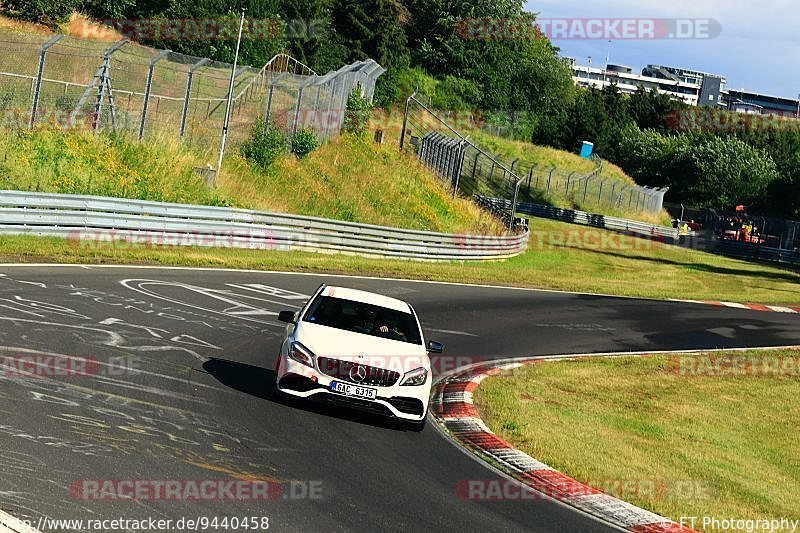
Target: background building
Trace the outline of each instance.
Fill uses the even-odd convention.
[[[721,75],[677,67],[648,64],[640,73],[635,73],[631,67],[615,64],[608,64],[605,68],[588,65],[579,65],[574,58],[564,58],[572,70],[573,81],[577,86],[601,88],[615,84],[622,93],[631,94],[636,92],[640,86],[648,90],[655,89],[661,93],[692,106],[726,108],[732,111],[749,114],[758,114],[797,118],[800,110],[800,100],[796,99],[762,94],[743,90],[732,90],[727,88],[727,79]]]

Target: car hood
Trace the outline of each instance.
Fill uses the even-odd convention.
[[[337,329],[301,321],[297,326],[294,333],[295,339],[309,349],[317,356],[357,362],[361,364],[405,372],[421,367],[430,369],[430,362],[424,345],[418,345]]]

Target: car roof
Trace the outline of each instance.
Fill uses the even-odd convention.
[[[370,304],[406,313],[411,313],[411,309],[408,303],[401,300],[365,291],[341,287],[331,286],[326,286],[321,295],[332,297],[364,303]]]

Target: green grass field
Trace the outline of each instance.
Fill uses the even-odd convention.
[[[607,232],[549,220],[533,219],[532,235],[528,253],[505,261],[460,263],[456,262],[429,263],[338,255],[291,252],[187,248],[132,248],[103,246],[31,237],[0,237],[0,259],[6,262],[70,262],[177,265],[337,273],[426,280],[503,285],[658,298],[700,299],[773,304],[800,304],[800,275],[773,267],[734,260]]]
[[[517,447],[570,476],[676,521],[688,516],[753,519],[799,518],[800,462],[797,458],[797,429],[800,424],[800,411],[796,399],[800,396],[799,351],[755,352],[740,354],[748,358],[780,358],[781,368],[789,360],[794,371],[784,375],[768,373],[731,376],[681,373],[681,356],[599,359],[529,365],[511,373],[486,379],[474,394],[475,402],[490,428]],[[614,483],[630,482],[627,489]]]

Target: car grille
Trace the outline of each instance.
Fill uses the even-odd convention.
[[[357,363],[324,357],[318,357],[318,363],[320,371],[326,375],[344,381],[360,385],[388,387],[392,386],[400,379],[400,373],[398,372],[366,365],[361,365]],[[352,379],[350,375],[353,368],[360,366],[364,368],[366,376],[363,380],[359,381]]]

